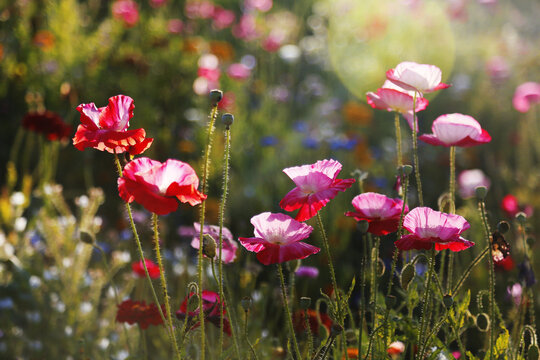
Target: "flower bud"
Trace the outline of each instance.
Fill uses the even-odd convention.
[[[366,234],[368,232],[369,226],[369,222],[366,220],[359,220],[357,224],[358,229],[362,234]]]
[[[222,116],[222,122],[226,127],[226,129],[230,129],[228,128],[233,124],[234,120],[234,116],[232,114],[228,113],[227,113]]]
[[[211,90],[209,94],[209,98],[212,106],[217,106],[217,105],[223,98],[223,93],[222,91],[218,89],[213,89],[215,90]]]
[[[484,186],[479,186],[475,188],[475,192],[476,196],[479,200],[483,200],[487,194],[487,188]]]
[[[409,176],[413,171],[413,167],[410,165],[403,165],[402,168],[403,174],[407,176]]]
[[[497,225],[497,230],[502,234],[504,234],[509,231],[510,227],[510,224],[506,221],[500,221]]]
[[[88,244],[92,245],[95,244],[95,239],[94,235],[90,233],[83,230],[82,229],[79,233],[80,240],[85,243]]]
[[[404,290],[407,290],[410,283],[414,277],[415,275],[415,267],[410,263],[406,265],[405,266],[401,273],[401,285]]]
[[[252,299],[249,297],[245,297],[241,299],[241,305],[245,312],[248,312],[250,309],[252,305]]]
[[[530,360],[538,360],[539,358],[539,350],[537,345],[535,344],[531,344],[528,349],[527,355],[527,359]]]
[[[203,237],[203,249],[202,251],[204,255],[212,259],[215,258],[216,254],[216,243],[214,238],[209,234],[204,234]]]
[[[304,310],[307,310],[309,307],[311,303],[311,298],[309,297],[301,297],[300,300],[300,308]]]
[[[515,219],[521,224],[523,224],[525,223],[527,219],[527,215],[523,212],[520,212],[515,215]]]

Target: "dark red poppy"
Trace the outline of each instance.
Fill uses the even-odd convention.
[[[146,266],[149,273],[150,278],[155,279],[160,277],[160,271],[159,266],[150,260],[146,259],[145,260]],[[133,262],[131,266],[133,271],[137,277],[144,278],[146,275],[142,261],[137,261],[139,262]]]
[[[43,112],[30,112],[26,114],[22,121],[22,126],[26,129],[44,135],[49,141],[60,141],[68,139],[72,132],[72,126],[64,123],[58,114],[50,111],[45,111]]]
[[[203,290],[202,293],[203,303],[204,319],[219,328],[220,326],[220,317],[221,299],[217,293],[211,291]],[[179,310],[176,313],[176,317],[181,320],[185,319],[187,314],[188,320],[188,329],[192,330],[200,326],[200,322],[198,321],[199,315],[199,308],[188,312],[188,303],[190,302],[197,303],[196,299],[191,300],[196,294],[192,291],[184,300],[181,305]],[[231,327],[229,321],[226,317],[226,309],[223,305],[223,330],[227,335],[231,336]]]
[[[319,321],[317,315],[317,311],[310,309],[307,310],[309,321],[310,328],[312,334],[316,335],[320,334],[319,333],[320,325],[325,327],[329,332],[333,323],[331,319],[327,314],[318,312],[321,322],[319,326]],[[296,333],[300,333],[306,330],[304,314],[304,310],[297,310],[293,315],[293,325]]]
[[[151,325],[158,325],[163,324],[158,308],[154,302],[147,305],[144,301],[135,301],[128,299],[119,304],[116,316],[116,322],[126,322],[129,324],[133,324],[137,323],[142,329],[146,329]],[[162,304],[161,308],[164,314],[166,314],[165,308]]]

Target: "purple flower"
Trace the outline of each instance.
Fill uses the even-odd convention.
[[[319,271],[317,267],[307,266],[299,266],[295,273],[297,277],[302,277],[313,278],[317,278],[319,274]]]

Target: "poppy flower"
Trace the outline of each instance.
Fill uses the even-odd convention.
[[[265,212],[251,218],[251,222],[254,227],[254,233],[255,237],[249,238],[239,237],[240,243],[249,251],[257,253],[257,259],[265,265],[280,263],[292,260],[303,259],[310,255],[318,253],[321,249],[301,241],[309,236],[314,228],[304,223],[297,221],[285,214]]]
[[[475,189],[479,186],[483,186],[489,189],[491,183],[488,177],[484,174],[482,170],[478,169],[473,169],[469,170],[465,170],[460,173],[457,178],[458,188],[459,195],[463,198],[468,198],[475,197]]]
[[[514,108],[518,111],[524,113],[528,112],[532,105],[540,103],[540,83],[530,82],[526,82],[517,87],[512,101]]]
[[[138,7],[136,2],[131,0],[116,0],[112,6],[112,11],[114,18],[118,19],[122,21],[126,27],[133,27],[138,22],[139,18],[139,14]]]
[[[149,274],[150,278],[155,279],[159,277],[160,275],[160,271],[159,266],[150,260],[149,259],[145,259],[146,266]],[[131,266],[133,271],[136,276],[142,278],[146,276],[142,260],[137,262],[133,262]]]
[[[116,322],[126,322],[131,325],[138,324],[143,330],[147,328],[151,325],[159,325],[163,323],[163,321],[160,315],[158,308],[154,302],[147,305],[144,301],[135,301],[128,299],[119,304],[116,316]],[[164,305],[161,306],[163,314],[167,314]]]
[[[26,114],[22,121],[22,126],[26,129],[38,133],[43,134],[47,140],[54,141],[62,141],[68,139],[72,131],[72,126],[64,123],[58,114],[50,111],[46,111],[44,112],[30,112]]]
[[[504,212],[508,218],[513,218],[520,212],[524,212],[528,217],[532,216],[533,212],[533,208],[529,205],[524,206],[519,203],[517,197],[511,194],[507,194],[509,195],[504,196],[501,202],[501,208]]]
[[[433,134],[425,134],[420,136],[419,139],[431,145],[448,147],[453,146],[468,147],[487,143],[491,141],[491,137],[487,131],[482,129],[480,125],[473,117],[457,113],[440,115],[432,124],[432,130]]]
[[[299,266],[297,270],[296,269],[295,274],[297,277],[316,278],[317,278],[319,274],[319,270],[317,267],[309,266]]]
[[[386,78],[400,87],[406,90],[419,92],[420,94],[432,92],[450,87],[450,85],[441,82],[442,74],[441,70],[436,65],[420,64],[413,62],[402,62],[393,69],[388,70],[386,73]]]
[[[344,191],[350,187],[355,181],[354,179],[336,179],[343,166],[337,161],[332,159],[318,161],[314,164],[287,168],[282,171],[289,176],[297,186],[286,195],[280,202],[280,207],[287,211],[292,211],[300,209],[296,217],[297,221],[304,221],[309,219],[316,215],[318,211],[337,195],[338,191]]]
[[[119,153],[128,152],[132,155],[136,155],[140,154],[150,147],[153,140],[152,138],[146,138],[146,133],[144,129],[128,130],[129,122],[133,115],[134,104],[133,99],[128,96],[122,95],[118,95],[110,98],[107,107],[96,108],[95,103],[83,104],[79,105],[77,109],[81,114],[80,120],[82,124],[78,126],[78,128],[73,139],[73,143],[76,148],[81,151],[88,147],[112,153]]]
[[[308,319],[311,333],[317,336],[319,334],[320,326],[324,326],[329,333],[333,323],[331,319],[327,314],[319,312],[317,314],[317,311],[312,309],[307,309]],[[303,310],[297,310],[293,315],[293,325],[295,332],[300,333],[306,330],[305,315]],[[320,324],[318,318],[320,318]]]
[[[394,243],[398,249],[403,250],[422,249],[429,250],[435,243],[435,250],[439,250],[449,249],[454,252],[466,249],[474,245],[474,243],[461,237],[461,233],[468,229],[470,225],[464,218],[458,215],[439,212],[427,207],[417,207],[409,212],[404,218],[403,227],[408,230],[411,234],[404,235]]]
[[[199,180],[194,170],[189,164],[176,160],[170,159],[163,163],[145,157],[141,157],[130,162],[123,168],[123,176],[118,179],[118,188],[120,197],[129,203],[136,201],[149,211],[161,215],[167,214],[176,210],[178,206],[178,200],[183,203],[188,203],[193,206],[202,202],[207,197],[197,190],[199,184]]]
[[[393,358],[401,354],[405,351],[405,345],[403,342],[399,341],[394,341],[389,345],[387,349],[387,353]]]
[[[357,221],[364,220],[368,221],[369,225],[368,232],[378,236],[386,235],[393,232],[397,231],[403,205],[403,201],[399,199],[392,199],[380,194],[371,192],[367,192],[357,196],[352,200],[352,204],[357,212],[346,212],[344,215],[354,217]],[[408,213],[408,208],[405,204],[405,213]]]
[[[222,261],[227,264],[233,262],[236,258],[236,253],[238,246],[236,242],[233,238],[233,236],[229,229],[223,226],[222,233]],[[203,230],[203,234],[208,234],[212,236],[215,240],[217,245],[216,248],[216,255],[214,260],[219,260],[219,226],[211,225],[204,225]],[[195,222],[193,232],[193,238],[191,242],[191,246],[196,249],[199,249],[200,241],[200,223]]]
[[[220,326],[220,316],[221,300],[218,293],[206,290],[202,290],[202,297],[203,309],[205,321],[210,322],[219,328]],[[181,320],[184,320],[188,316],[188,329],[192,330],[200,326],[200,322],[197,322],[200,312],[199,308],[193,311],[188,311],[188,305],[190,301],[196,294],[195,292],[191,292],[184,300],[181,305],[179,310],[176,313],[176,317]],[[227,335],[231,336],[231,327],[229,321],[226,316],[226,307],[223,305],[223,330]]]
[[[413,96],[403,91],[392,88],[383,88],[378,88],[376,93],[370,92],[366,94],[367,101],[369,105],[374,108],[403,114],[412,130],[413,128],[413,104],[414,104],[415,113],[423,110],[428,106],[428,100],[422,97],[418,97],[415,102]],[[417,125],[415,129],[419,129]]]

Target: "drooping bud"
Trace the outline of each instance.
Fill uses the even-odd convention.
[[[95,239],[94,235],[90,233],[83,230],[80,230],[79,235],[81,241],[87,244],[93,245],[94,243],[95,245]]]
[[[401,285],[404,290],[407,290],[410,283],[414,277],[416,272],[415,268],[412,264],[408,263],[410,264],[405,265],[401,273]]]
[[[209,234],[204,234],[203,237],[203,249],[202,251],[204,255],[212,259],[215,258],[216,254],[216,242],[214,238]]]

